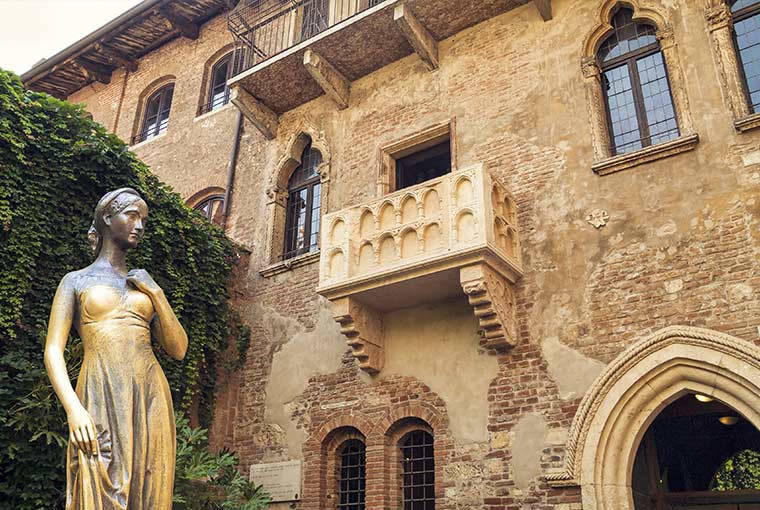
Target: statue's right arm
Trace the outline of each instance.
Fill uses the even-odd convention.
[[[78,448],[88,454],[97,453],[97,442],[94,425],[88,412],[82,405],[72,386],[68,373],[64,356],[64,352],[75,312],[76,294],[73,284],[71,274],[67,274],[60,282],[52,304],[44,354],[44,363],[53,387],[66,412],[70,435],[69,439]]]

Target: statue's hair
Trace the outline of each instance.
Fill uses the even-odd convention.
[[[105,227],[104,216],[116,215],[127,207],[138,200],[143,200],[137,191],[132,188],[126,187],[107,192],[99,201],[95,208],[94,217],[93,221],[88,231],[88,236],[94,256],[97,257],[102,246],[102,240]]]

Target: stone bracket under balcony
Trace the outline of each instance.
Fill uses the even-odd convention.
[[[481,346],[492,352],[502,352],[517,344],[514,285],[522,275],[515,203],[508,191],[481,165],[475,165],[365,203],[327,215],[322,220],[319,293],[332,301],[333,314],[362,370],[375,374],[382,369],[385,358],[383,316],[391,311],[449,299],[465,294],[479,322],[482,338]]]

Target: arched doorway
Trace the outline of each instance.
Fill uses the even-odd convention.
[[[682,399],[697,394],[705,395],[724,405],[756,430],[760,428],[760,348],[750,342],[718,332],[692,327],[669,327],[635,343],[609,364],[592,386],[579,406],[567,441],[564,468],[547,474],[546,478],[550,485],[558,487],[580,486],[584,510],[639,510],[634,503],[633,476],[639,445],[646,444],[645,435],[659,416],[667,417],[666,408]],[[696,508],[700,510],[757,510],[760,505],[752,503],[743,507],[730,503],[722,506]],[[673,506],[672,510],[693,510],[691,506]],[[661,504],[651,510],[671,510]]]
[[[635,510],[752,510],[760,508],[760,431],[732,408],[710,396],[699,394],[686,394],[663,409],[645,432],[634,461],[631,487]]]

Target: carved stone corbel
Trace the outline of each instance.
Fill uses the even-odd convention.
[[[380,314],[371,308],[350,297],[344,297],[332,301],[334,319],[341,325],[341,332],[347,339],[347,343],[351,348],[353,356],[358,360],[360,369],[371,374],[378,373],[384,366],[384,335],[382,318]]]
[[[517,333],[515,313],[515,300],[513,284],[502,275],[484,263],[460,268],[460,283],[478,320],[485,339],[485,347],[499,352],[514,347],[517,342]]]

